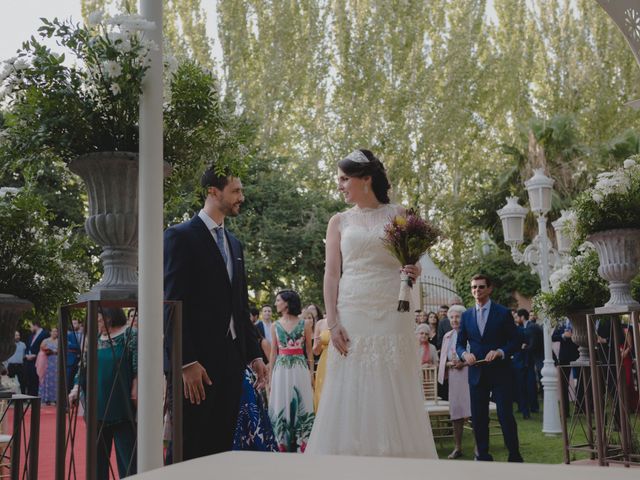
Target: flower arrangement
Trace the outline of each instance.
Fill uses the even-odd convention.
[[[582,237],[601,231],[624,228],[640,228],[640,165],[637,164],[636,159],[632,157],[624,161],[623,166],[614,170],[599,174],[595,185],[578,196],[574,205],[577,218],[577,233]]]
[[[0,129],[0,155],[5,158],[28,158],[45,154],[62,159],[67,164],[82,154],[110,151],[137,152],[139,139],[139,103],[144,77],[150,65],[150,53],[158,47],[144,35],[157,26],[136,14],[122,14],[110,17],[99,11],[90,14],[87,24],[74,24],[71,20],[43,19],[37,35],[24,42],[16,57],[5,61],[0,70],[0,100],[5,105],[4,124]],[[220,101],[216,82],[211,73],[191,61],[176,63],[175,59],[165,58],[164,144],[165,160],[174,167],[169,183],[186,184],[211,163],[231,173],[243,168],[251,151],[240,144],[229,150],[227,137],[233,136],[235,118]],[[54,39],[65,53],[55,52],[41,42],[45,39]]]
[[[610,296],[606,281],[598,275],[599,260],[597,252],[588,244],[584,244],[581,248],[581,252],[560,268],[551,274],[550,279],[551,292],[540,293],[534,297],[533,310],[550,319],[554,327],[558,320],[564,317],[571,312],[595,308],[604,304]]]
[[[63,21],[42,19],[43,25],[37,30],[41,39],[54,39],[67,51],[62,54],[52,51],[34,36],[24,43],[17,56],[6,61],[0,75],[0,95],[9,107],[9,133],[36,132],[30,140],[22,135],[8,135],[8,139],[22,142],[13,146],[18,150],[29,151],[42,147],[52,150],[67,162],[78,155],[95,151],[137,151],[139,102],[144,76],[150,65],[149,53],[158,46],[144,37],[144,32],[156,28],[154,24],[145,20],[138,15],[119,15],[109,18],[98,12],[92,14],[89,25],[75,25],[69,20]],[[68,54],[77,59],[77,63],[67,66]]]
[[[408,209],[404,214],[393,217],[384,229],[383,243],[386,249],[400,262],[401,266],[416,264],[429,248],[434,245],[440,234],[439,230],[429,222],[421,218],[414,209]],[[410,305],[409,301],[412,284],[411,278],[403,272],[401,276],[401,285],[398,306],[398,311],[404,312],[409,311]]]

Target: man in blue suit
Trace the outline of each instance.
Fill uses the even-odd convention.
[[[182,300],[182,377],[185,400],[183,404],[183,451],[185,460],[231,450],[239,407],[244,370],[248,364],[257,375],[258,386],[265,384],[267,372],[262,359],[262,352],[250,320],[246,277],[242,245],[224,226],[225,217],[238,215],[244,199],[242,184],[239,178],[217,174],[214,169],[208,169],[202,177],[201,184],[206,190],[205,206],[191,220],[166,229],[164,239],[164,290],[165,300]],[[170,328],[166,347],[170,356],[171,334]]]
[[[38,320],[31,321],[31,334],[28,339],[26,346],[24,365],[27,388],[25,392],[29,395],[34,396],[39,396],[39,380],[35,365],[36,358],[39,352],[43,340],[50,336],[48,331],[44,329]]]
[[[496,404],[498,417],[502,430],[505,444],[509,452],[508,461],[513,462],[522,462],[519,447],[516,422],[512,410],[512,394],[510,356],[521,348],[522,340],[517,332],[512,314],[507,308],[491,301],[492,285],[489,276],[478,274],[471,279],[471,288],[476,304],[462,315],[457,341],[457,355],[469,365],[469,378],[472,418],[477,451],[476,460],[492,462],[493,458],[489,453],[489,401],[491,395]]]

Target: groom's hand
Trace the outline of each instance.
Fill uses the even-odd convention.
[[[185,398],[189,400],[193,404],[199,404],[205,400],[205,392],[203,382],[210,386],[212,383],[204,367],[198,362],[192,364],[182,368],[182,374],[184,393]]]
[[[250,367],[257,377],[254,386],[257,391],[267,386],[268,371],[266,366],[261,358],[257,358],[251,362]]]

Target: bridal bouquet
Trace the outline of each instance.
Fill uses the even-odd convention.
[[[425,252],[435,244],[440,232],[437,228],[427,221],[420,217],[414,209],[408,209],[404,215],[397,215],[385,226],[382,240],[386,249],[400,262],[401,266],[416,264]],[[407,312],[410,308],[410,292],[413,285],[410,277],[404,271],[401,275],[401,282],[398,306],[398,311]]]

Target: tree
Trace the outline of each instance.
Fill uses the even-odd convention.
[[[503,305],[510,307],[517,306],[517,301],[513,293],[517,292],[526,297],[532,297],[538,292],[540,284],[537,275],[532,274],[529,268],[524,265],[514,265],[513,261],[509,252],[503,249],[496,249],[485,255],[478,255],[469,259],[455,272],[454,279],[457,291],[466,305],[472,305],[474,301],[469,287],[471,278],[474,274],[481,273],[489,276],[492,280],[493,288],[492,300]]]
[[[301,187],[299,182],[291,179],[304,178],[302,171],[289,175],[289,160],[280,157],[272,158],[258,156],[251,164],[243,181],[246,199],[240,215],[229,220],[229,227],[244,245],[249,288],[256,304],[270,303],[279,289],[292,288],[299,292],[304,303],[323,303],[322,287],[324,271],[324,241],[326,227],[329,219],[334,213],[343,209],[343,203],[314,191]]]

